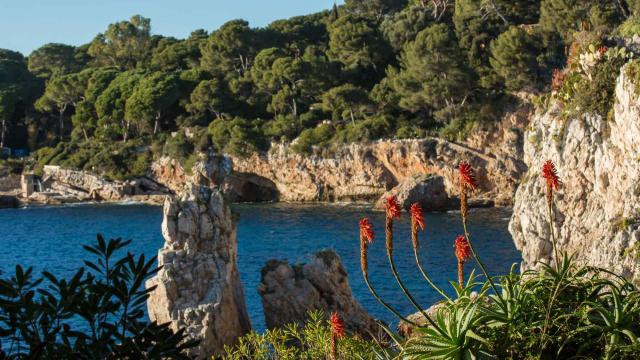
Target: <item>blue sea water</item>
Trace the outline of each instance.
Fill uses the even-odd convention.
[[[269,259],[288,259],[290,263],[304,262],[310,253],[329,248],[336,250],[346,266],[355,296],[374,316],[392,324],[398,323],[396,318],[375,301],[366,288],[359,269],[358,220],[365,215],[371,218],[378,238],[370,248],[369,261],[369,272],[374,287],[381,296],[401,312],[409,314],[416,311],[399,290],[390,272],[385,255],[383,233],[384,221],[382,213],[371,212],[367,206],[340,205],[245,204],[232,206],[238,217],[238,262],[248,308],[253,327],[259,331],[265,328],[261,301],[257,292],[261,269]],[[69,275],[81,266],[86,254],[80,245],[94,243],[96,233],[102,233],[106,237],[132,239],[129,251],[154,257],[163,243],[160,228],[162,217],[161,207],[144,205],[86,205],[0,210],[0,272],[11,273],[16,265],[33,266],[36,271],[47,270],[59,276]],[[520,254],[515,248],[507,229],[509,212],[498,208],[471,212],[470,227],[476,249],[492,274],[506,273],[512,264],[520,261]],[[434,213],[426,215],[426,231],[422,236],[422,261],[437,284],[450,289],[447,281],[456,279],[456,261],[452,242],[462,231],[458,213]],[[407,286],[423,306],[427,307],[440,299],[437,293],[428,287],[416,269],[411,246],[408,215],[404,213],[401,221],[396,224],[395,249],[396,265]]]

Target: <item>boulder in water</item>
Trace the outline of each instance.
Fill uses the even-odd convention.
[[[262,299],[266,323],[268,329],[281,328],[293,323],[301,324],[306,321],[310,310],[322,310],[327,314],[336,311],[341,315],[348,330],[368,338],[373,337],[379,338],[381,330],[377,322],[361,305],[354,297],[348,281],[347,273],[338,255],[334,251],[328,250],[312,255],[309,262],[305,264],[290,265],[286,260],[270,260],[262,270],[261,282],[258,291]]]

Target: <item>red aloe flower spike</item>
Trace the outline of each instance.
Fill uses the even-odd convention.
[[[542,170],[542,174],[546,182],[548,189],[553,189],[557,191],[561,182],[558,175],[557,170],[554,164],[551,160],[547,160],[544,164]]]
[[[375,236],[374,234],[372,225],[368,218],[365,217],[360,220],[360,238],[361,260],[361,270],[366,277],[368,273],[368,255],[367,251],[369,243],[373,242]]]
[[[373,242],[375,237],[375,234],[373,230],[373,227],[369,219],[365,217],[361,219],[359,224],[361,236],[364,239],[369,243]]]
[[[344,324],[342,319],[337,312],[333,312],[331,315],[329,320],[331,328],[330,346],[331,360],[338,360],[338,345],[337,340],[344,337],[345,333]]]
[[[464,161],[459,164],[458,170],[459,172],[460,183],[463,188],[468,188],[471,190],[475,190],[477,187],[477,182],[474,173],[473,168],[466,162]]]
[[[401,215],[401,210],[400,206],[397,201],[395,196],[390,196],[387,198],[386,207],[386,216],[390,219],[398,218],[399,219]]]
[[[418,203],[413,203],[410,208],[410,212],[412,220],[412,224],[414,224],[424,231],[425,227],[424,219],[424,215],[420,204]]]
[[[464,265],[465,261],[471,257],[471,249],[469,244],[465,236],[460,235],[456,238],[455,243],[455,250],[456,256],[458,260],[458,282],[460,287],[462,288],[464,284]]]
[[[338,312],[333,312],[330,317],[331,332],[334,335],[338,338],[343,338],[345,335],[345,328],[344,323],[341,317]]]
[[[469,244],[464,236],[460,235],[455,240],[455,250],[456,256],[458,260],[459,261],[463,262],[471,258],[471,251],[470,246]]]

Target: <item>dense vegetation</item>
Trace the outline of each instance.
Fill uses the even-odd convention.
[[[515,91],[546,91],[554,69],[564,67],[566,49],[573,42],[576,31],[604,34],[634,34],[638,31],[637,1],[539,0],[348,0],[345,5],[323,12],[276,21],[264,28],[252,28],[243,20],[230,21],[211,33],[199,29],[183,40],[152,34],[150,19],[139,16],[110,25],[89,44],[75,47],[61,44],[46,44],[26,57],[9,50],[0,50],[0,146],[35,150],[40,164],[51,163],[99,171],[116,178],[133,176],[145,170],[153,156],[170,153],[186,160],[194,150],[210,148],[240,154],[268,149],[270,142],[297,140],[293,150],[306,153],[317,147],[331,148],[346,142],[365,141],[386,137],[404,138],[435,134],[459,139],[475,122],[495,121]]]
[[[155,259],[146,260],[143,254],[137,257],[129,253],[119,256],[130,242],[119,239],[106,241],[98,234],[96,244],[83,248],[96,258],[85,260],[86,267],[80,267],[70,279],[61,279],[45,270],[40,277],[34,273],[33,268],[24,268],[17,264],[14,274],[3,274],[0,278],[0,359],[189,359],[185,351],[197,344],[192,341],[186,341],[183,329],[175,333],[167,324],[149,323],[145,310],[147,299],[155,287],[145,288],[144,282],[156,273]]]

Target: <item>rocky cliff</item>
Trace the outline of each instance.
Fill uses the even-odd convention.
[[[625,74],[624,67],[616,84],[614,114],[610,121],[594,114],[567,118],[561,115],[560,105],[553,105],[545,112],[534,117],[526,136],[524,160],[530,168],[516,194],[513,216],[509,228],[517,246],[523,253],[523,268],[532,268],[539,261],[550,262],[552,253],[544,195],[544,184],[540,176],[542,163],[549,158],[556,164],[563,183],[555,199],[555,231],[559,238],[560,249],[576,255],[577,259],[584,263],[608,268],[630,277],[638,274],[638,263],[636,255],[640,237],[639,221],[640,177],[640,101],[636,87]]]
[[[521,175],[526,169],[521,160],[522,133],[532,109],[526,104],[510,113],[501,124],[493,124],[485,130],[479,130],[468,144],[459,144],[436,138],[408,140],[383,140],[368,144],[353,144],[343,148],[330,158],[294,154],[286,146],[275,144],[267,154],[254,155],[248,158],[233,158],[234,168],[238,173],[252,174],[271,181],[277,192],[277,199],[283,201],[373,201],[408,178],[422,173],[443,176],[445,190],[451,198],[457,195],[455,167],[463,160],[468,161],[478,170],[480,189],[475,198],[487,199],[499,205],[510,205]]]
[[[188,184],[180,195],[167,197],[163,212],[162,232],[165,240],[164,247],[158,252],[158,265],[162,267],[158,274],[147,282],[147,287],[157,286],[147,301],[150,319],[161,323],[170,322],[173,329],[185,328],[188,338],[200,340],[199,346],[191,354],[200,359],[210,359],[212,354],[218,356],[222,355],[224,345],[230,345],[251,329],[237,266],[237,243],[235,227],[230,210],[220,191],[204,186]]]

